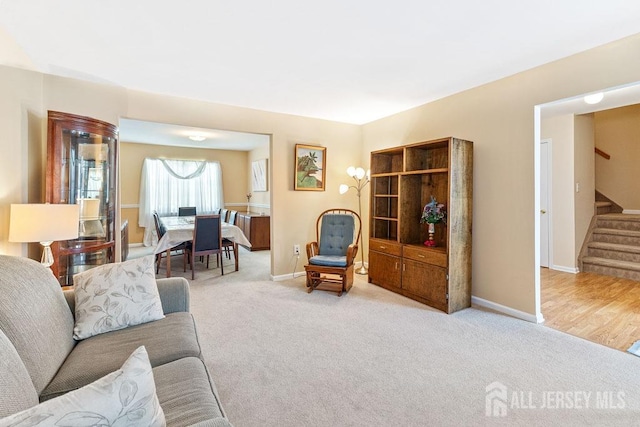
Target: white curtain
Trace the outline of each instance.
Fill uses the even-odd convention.
[[[205,214],[224,206],[221,166],[218,162],[154,159],[146,158],[143,164],[140,188],[139,215],[138,225],[145,228],[143,244],[148,247],[157,244],[157,238],[152,214],[155,210],[161,215],[176,215],[180,206],[195,206],[198,214]]]

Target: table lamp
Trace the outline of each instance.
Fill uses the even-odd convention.
[[[53,255],[50,246],[54,241],[74,239],[78,237],[79,219],[79,205],[73,204],[11,204],[10,217],[9,242],[40,242],[44,249],[41,260],[42,265],[48,268],[54,263]]]

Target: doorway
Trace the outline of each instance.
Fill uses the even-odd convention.
[[[262,191],[254,191],[251,181],[251,166],[254,161],[260,160],[269,163],[271,135],[214,129],[120,118],[119,122],[120,136],[120,164],[121,198],[119,206],[123,220],[128,220],[130,241],[134,243],[144,242],[144,228],[138,226],[140,193],[139,193],[141,169],[145,158],[211,161],[219,163],[222,170],[223,180],[224,208],[242,213],[259,215],[262,222],[266,219],[269,226],[271,219],[271,196],[270,185]],[[272,261],[269,255],[268,273],[272,274]],[[267,174],[271,174],[271,168],[267,168]],[[270,255],[271,251],[263,251]]]
[[[554,268],[551,194],[554,187],[552,174],[551,140],[542,139],[542,118],[552,115],[581,115],[640,103],[640,83],[606,90],[603,102],[597,105],[584,104],[583,95],[538,106],[534,108],[535,126],[535,246],[536,261],[535,270],[536,318],[542,319],[543,313],[547,318],[547,325],[555,329],[624,351],[629,341],[640,336],[640,325],[625,321],[623,328],[620,321],[631,313],[634,320],[637,312],[637,298],[640,292],[637,282],[589,273],[570,272],[566,269]],[[556,217],[556,227],[574,227],[575,224],[557,224],[561,217]],[[561,165],[572,170],[581,165],[572,163]],[[580,187],[574,182],[574,192],[578,192]]]

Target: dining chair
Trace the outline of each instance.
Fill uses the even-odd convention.
[[[223,240],[222,244],[228,259],[232,259],[230,257],[231,250],[234,246],[234,242],[231,240],[227,238],[223,238]],[[229,213],[227,223],[234,225],[236,224],[237,212],[236,210],[230,210]],[[234,251],[234,255],[235,257],[235,253]]]
[[[179,207],[178,216],[193,216],[197,215],[196,211],[196,207]]]
[[[192,274],[192,279],[195,279],[194,257],[207,255],[207,261],[206,268],[209,269],[209,255],[216,254],[217,263],[221,268],[222,275],[224,274],[223,265],[220,258],[222,254],[222,242],[221,219],[219,215],[201,215],[195,217],[193,236],[193,240],[187,246],[187,252],[190,259],[190,263]]]
[[[180,250],[183,257],[183,266],[186,271],[186,261],[185,257],[187,256],[186,252],[187,242],[183,242],[178,245],[171,248],[170,253],[175,252],[171,255],[178,255]],[[154,211],[153,214],[154,222],[157,236],[159,241],[164,235],[165,230],[159,218],[157,211]],[[159,272],[161,261],[164,256],[166,259],[166,251],[156,254],[156,274],[160,273]],[[170,259],[167,259],[167,262],[170,262]]]
[[[230,210],[228,216],[228,218],[226,222],[230,224],[235,225],[236,222],[237,212],[236,210]]]
[[[212,210],[211,214],[215,215],[219,215],[221,210],[220,208],[217,208]]]
[[[223,222],[227,222],[228,210],[229,209],[221,209],[220,213],[221,221]]]

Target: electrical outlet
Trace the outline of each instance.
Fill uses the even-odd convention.
[[[293,252],[295,256],[299,256],[300,254],[300,245],[298,244],[294,244],[293,248]]]

